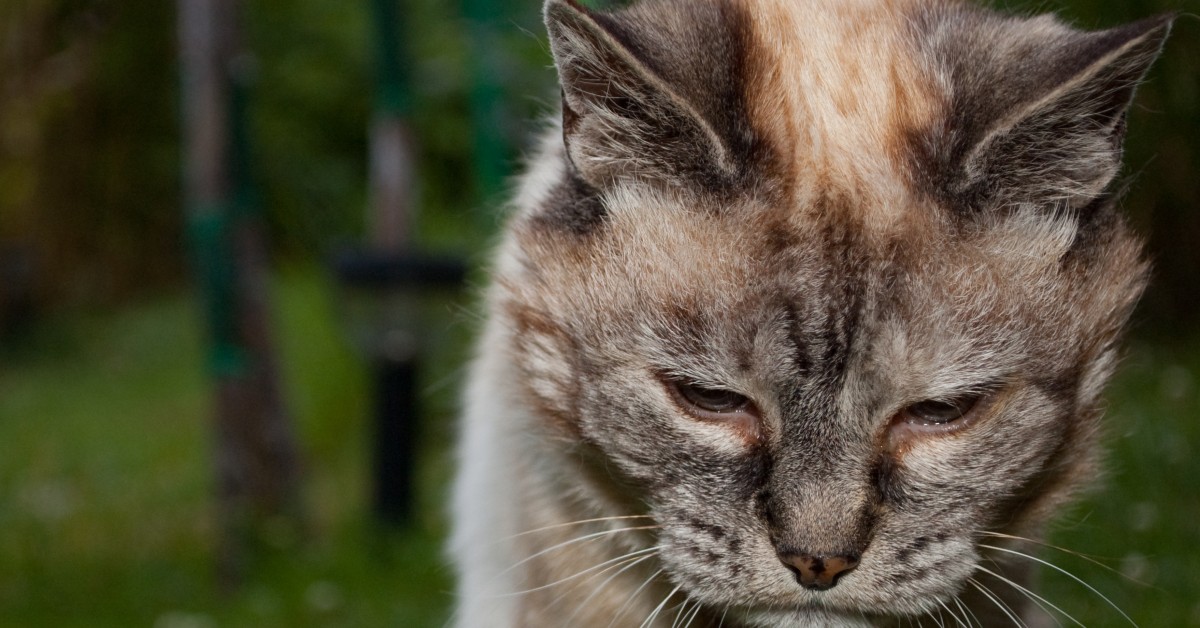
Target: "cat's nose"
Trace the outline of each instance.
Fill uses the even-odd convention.
[[[816,556],[805,554],[780,553],[779,558],[795,575],[799,583],[807,589],[818,591],[830,589],[836,585],[840,577],[856,568],[859,563],[859,556]]]

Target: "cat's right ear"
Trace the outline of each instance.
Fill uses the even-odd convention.
[[[601,190],[623,180],[653,179],[658,182],[698,178],[706,182],[726,180],[737,170],[729,148],[700,111],[652,69],[649,60],[639,53],[634,33],[611,16],[590,12],[572,0],[547,0],[544,14],[550,38],[550,44],[562,85],[563,134],[569,160],[581,179]]]

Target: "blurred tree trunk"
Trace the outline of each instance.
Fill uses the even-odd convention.
[[[283,403],[272,337],[265,230],[250,192],[238,80],[245,80],[245,66],[238,76],[237,0],[177,0],[182,82],[184,149],[184,191],[196,268],[208,310],[212,348],[211,365],[216,385],[215,454],[220,541],[219,570],[224,585],[231,588],[239,582],[249,542],[277,522],[296,524],[299,516],[299,466],[292,423]]]

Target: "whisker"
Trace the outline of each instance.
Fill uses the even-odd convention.
[[[589,602],[614,579],[638,564],[653,557],[653,553],[644,556],[628,559],[626,564],[614,573],[610,575],[584,599],[581,603],[577,605],[575,610],[563,625],[571,626],[574,618],[583,608],[587,607]],[[617,566],[615,565],[609,569]]]
[[[1007,584],[1022,593],[1036,604],[1045,612],[1052,615],[1047,608],[1041,604],[1044,603],[1074,623],[1082,628],[1087,627],[1065,611],[1029,589],[1006,577],[981,566],[977,566],[977,569],[992,576],[998,580]],[[1056,617],[1055,621],[1058,622]]]
[[[1098,557],[1072,550],[1056,545],[1035,539],[1020,536],[988,531],[982,531],[983,535],[1004,539],[1015,540],[1029,543],[1055,550],[1077,557],[1124,578],[1139,585],[1149,587],[1150,584],[1140,581],[1105,563]]]
[[[933,609],[927,609],[919,616],[917,620],[919,626],[924,624],[923,623],[924,618],[930,618],[937,624],[938,628],[945,628],[942,624],[940,618],[936,617],[933,613]]]
[[[1094,587],[1068,571],[1054,564],[1034,556],[1018,551],[991,545],[980,544],[980,547],[1011,554],[1031,560],[1055,570],[1080,584],[1105,601],[1111,607],[1115,610],[1127,621],[1136,628],[1138,625],[1121,609],[1106,596],[1099,591]]]
[[[606,628],[612,628],[616,621],[629,607],[632,602],[643,589],[648,585],[659,575],[663,572],[663,569],[659,569],[648,577],[629,597],[613,617]]]
[[[964,617],[960,617],[958,613],[945,601],[939,600],[939,604],[954,622],[955,628],[970,628],[969,624]]]
[[[940,600],[936,600],[938,604],[945,613],[955,620],[956,623],[960,628],[962,625],[961,621],[959,621],[957,616],[952,613],[947,605]],[[945,624],[941,620],[939,612],[939,616],[934,616],[935,620],[938,624],[939,628],[945,628]]]
[[[688,605],[692,601],[690,597],[686,597],[680,605],[672,622],[671,628],[678,628],[681,624],[681,617],[686,617],[685,609],[687,609]]]
[[[1002,611],[1007,617],[1013,621],[1014,625],[1024,628],[1029,628],[1026,624],[1014,614],[1012,610],[997,596],[986,587],[973,578],[968,578],[968,582],[978,590]]]
[[[498,539],[494,542],[502,542],[512,540],[523,536],[556,529],[572,526],[609,521],[613,521],[635,519],[652,519],[651,515],[627,515],[625,516],[618,516],[604,517],[580,520],[546,526],[521,532],[501,539]]]
[[[952,600],[955,604],[963,613],[964,618],[967,619],[967,628],[971,628],[976,624],[982,627],[982,624],[969,606],[965,605],[957,595]]]
[[[504,575],[523,564],[547,553],[574,544],[622,532],[661,528],[661,526],[655,525],[653,526],[640,526],[610,530],[606,530],[586,535],[565,541],[539,551],[525,558],[502,571],[497,575]]]
[[[687,622],[682,628],[689,628],[698,616],[699,613],[702,608],[702,604],[700,602],[696,602],[693,610]]]
[[[677,585],[671,592],[667,594],[659,604],[638,628],[646,628],[652,625],[652,623],[663,609],[673,595],[680,590],[681,586]]]
[[[730,609],[730,605],[727,604],[723,612],[719,623],[717,628],[723,628],[724,623],[727,615]]]
[[[530,593],[547,589],[554,587],[615,563],[643,554],[652,553],[659,551],[658,547],[652,547],[631,552],[603,562],[561,579],[557,581],[520,591],[502,594],[496,597],[508,597],[524,595]]]

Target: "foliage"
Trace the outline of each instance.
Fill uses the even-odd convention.
[[[0,6],[0,27],[7,38],[0,55],[0,248],[34,258],[40,300],[62,303],[103,303],[180,279],[183,268],[174,12],[170,1],[143,5],[92,0],[15,0]],[[278,252],[284,257],[312,259],[359,239],[366,198],[366,133],[372,109],[372,27],[367,2],[248,0],[242,4],[244,56],[238,62],[251,78],[250,127],[254,170]],[[514,167],[519,148],[532,133],[538,113],[551,107],[537,96],[551,93],[552,75],[536,31],[540,31],[537,3],[508,11],[487,29],[470,28],[453,2],[413,0],[404,3],[403,42],[412,64],[412,125],[417,137],[421,190],[421,224],[432,247],[460,248],[476,243],[496,226],[495,198],[483,200],[473,183],[469,93],[475,79],[473,53],[498,72],[492,79],[503,84],[506,116],[498,122],[509,146],[508,168]]]
[[[23,255],[38,267],[42,280],[37,286],[42,297],[63,300],[93,300],[107,294],[123,293],[138,285],[155,285],[178,275],[182,262],[177,241],[177,146],[172,68],[172,17],[169,4],[129,5],[94,1],[16,0],[0,4],[0,24],[4,44],[0,49],[0,248],[10,255]]]
[[[88,0],[10,0],[0,10],[5,42],[0,54],[0,258],[13,251],[34,259],[42,299],[71,302],[110,301],[137,289],[177,280],[182,272],[174,19],[170,1],[146,5]],[[369,4],[319,0],[246,0],[242,4],[243,40],[253,77],[251,115],[254,165],[279,253],[308,259],[359,239],[366,196],[366,133],[373,105],[372,28]],[[510,146],[507,165],[514,170],[541,114],[553,110],[556,101],[548,55],[541,40],[540,0],[475,4],[491,7],[486,29],[463,16],[471,1],[405,0],[401,33],[412,76],[412,125],[418,136],[422,227],[428,246],[462,249],[475,246],[497,226],[497,197],[483,198],[474,178],[471,90],[484,78],[502,87],[504,117],[487,121]],[[1142,90],[1130,123],[1127,209],[1144,231],[1151,233],[1151,247],[1160,263],[1148,306],[1162,331],[1188,330],[1200,306],[1190,273],[1200,265],[1200,249],[1190,245],[1200,237],[1200,189],[1192,178],[1200,166],[1200,95],[1190,60],[1200,57],[1195,20],[1183,16],[1163,58]],[[1056,9],[1081,26],[1098,29],[1174,8],[1175,0],[1062,0],[1053,4],[994,0],[1027,12]],[[596,6],[620,4],[617,0],[593,0]]]

